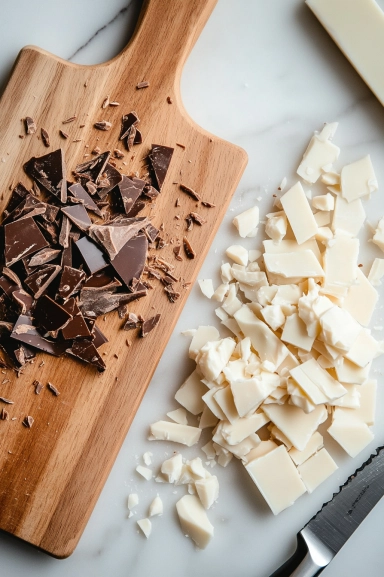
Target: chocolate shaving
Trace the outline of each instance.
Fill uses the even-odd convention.
[[[54,396],[59,396],[60,394],[58,390],[52,383],[48,382],[47,384],[47,388],[52,392]]]
[[[189,241],[185,236],[183,239],[183,244],[185,253],[188,259],[194,259],[196,255],[196,254],[191,245]]]
[[[128,132],[131,126],[136,126],[140,121],[136,112],[132,111],[122,117],[121,131],[120,132],[119,140],[123,140],[128,136]]]
[[[110,130],[113,124],[105,120],[103,120],[95,123],[94,122],[94,127],[99,130],[106,131]]]
[[[204,205],[204,206],[209,208],[216,207],[216,205],[207,201],[201,201],[201,204]]]
[[[46,147],[50,147],[50,140],[48,132],[43,128],[41,128],[41,138],[43,143]]]
[[[26,118],[25,116],[25,126],[26,134],[29,135],[36,133],[37,127],[35,122],[31,117],[27,116]]]
[[[43,249],[37,253],[33,256],[31,258],[28,263],[28,267],[33,267],[40,266],[55,259],[62,251],[59,249],[47,248]],[[3,272],[4,274],[4,269]]]
[[[202,218],[199,214],[195,212],[191,212],[189,216],[195,223],[201,226],[207,222],[207,221]]]
[[[6,404],[13,404],[15,403],[11,400],[7,399],[3,397],[0,397],[0,402],[2,402]]]
[[[134,144],[135,139],[136,135],[136,127],[133,125],[131,125],[128,130],[127,132],[126,141],[125,139],[127,150],[130,151],[131,151]]]
[[[151,152],[148,156],[157,186],[157,188],[160,192],[164,182],[171,160],[174,150],[173,148],[161,145],[153,144]]]
[[[128,318],[123,327],[123,330],[127,330],[126,331],[135,329],[136,328],[139,326],[139,320],[137,316],[133,313],[129,313]]]
[[[164,289],[170,302],[173,303],[177,300],[178,300],[181,295],[179,292],[175,291],[169,286],[165,286]]]
[[[34,418],[33,417],[28,415],[29,416],[26,416],[22,422],[23,425],[28,428],[31,428],[34,422]]]
[[[159,191],[149,184],[146,184],[143,191],[143,194],[147,197],[151,199],[155,199],[159,195]]]
[[[70,117],[67,119],[63,121],[62,120],[62,124],[67,124],[73,122],[75,119],[76,121],[77,116],[75,115],[71,117]]]
[[[201,199],[200,195],[192,189],[189,187],[183,184],[180,184],[180,189],[192,198],[197,201],[200,201]]]
[[[44,387],[42,383],[37,380],[36,379],[33,383],[33,385],[35,388],[35,394],[40,394],[42,390]]]
[[[108,94],[104,99],[102,103],[101,108],[103,109],[107,108],[110,103],[109,96]]]
[[[114,149],[113,153],[115,157],[115,158],[119,159],[124,158],[125,154],[120,150],[118,149]]]
[[[191,217],[192,216],[187,216],[185,220],[186,220],[187,225],[186,229],[187,231],[191,231],[193,228],[193,221]]]
[[[141,81],[143,82],[139,82],[136,86],[136,89],[142,89],[148,87],[149,87],[150,83],[147,81]]]
[[[8,420],[9,418],[9,414],[3,407],[2,410],[0,412],[0,420]]]
[[[60,134],[62,138],[67,139],[69,136],[70,135],[62,130],[59,130],[59,134]]]
[[[142,323],[140,336],[142,337],[146,337],[158,324],[162,315],[158,314],[154,316],[147,320]]]

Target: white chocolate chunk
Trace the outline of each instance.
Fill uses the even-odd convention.
[[[373,440],[374,436],[368,426],[357,417],[353,415],[353,411],[345,409],[337,409],[337,416],[333,421],[331,425],[328,429],[328,432],[335,440],[351,457],[355,457]]]
[[[269,215],[266,225],[265,230],[266,234],[275,242],[279,243],[285,236],[287,232],[287,219],[284,213],[277,216]]]
[[[215,291],[213,285],[212,279],[199,279],[198,281],[202,294],[208,298],[211,299],[211,298]]]
[[[196,444],[199,440],[201,432],[200,428],[164,421],[158,421],[150,426],[150,433],[149,440],[161,440],[177,442],[189,446]]]
[[[359,267],[357,273],[357,278],[356,283],[349,288],[348,293],[343,302],[343,308],[348,311],[357,322],[364,326],[369,325],[378,299],[378,294]]]
[[[270,424],[268,428],[271,434],[271,437],[275,440],[280,441],[278,442],[283,443],[288,451],[292,448],[292,444],[289,440],[275,425],[271,424]]]
[[[375,244],[384,252],[384,217],[382,217],[379,222],[375,231],[372,241]]]
[[[371,335],[370,330],[366,329],[362,329],[352,346],[346,354],[345,356],[348,360],[357,365],[361,367],[365,367],[369,363],[376,357],[379,352],[379,344]]]
[[[320,264],[322,264],[322,259],[318,244],[315,239],[311,239],[299,245],[295,240],[283,240],[278,244],[271,240],[267,240],[263,241],[263,244],[265,253],[270,254],[288,253],[300,251],[309,250],[313,252]]]
[[[318,227],[301,184],[298,182],[280,198],[281,202],[298,244],[300,245],[315,236]]]
[[[233,219],[233,223],[238,230],[239,234],[242,238],[249,236],[259,224],[259,207],[255,206],[251,208],[238,215]]]
[[[244,417],[249,413],[257,409],[261,404],[276,388],[280,382],[278,375],[265,372],[251,379],[234,381],[231,385],[231,388],[235,404],[237,411],[240,417]]]
[[[375,259],[371,267],[368,277],[369,282],[375,287],[377,286],[381,286],[381,280],[384,276],[384,259],[376,258]]]
[[[324,339],[326,343],[334,347],[347,351],[351,348],[362,329],[360,325],[352,316],[348,311],[337,306],[334,306],[326,311],[320,318],[320,322]]]
[[[340,183],[340,174],[339,174],[333,170],[326,170],[327,167],[322,166],[322,170],[325,171],[321,176],[321,180],[323,184],[330,185],[339,185]]]
[[[155,516],[161,516],[163,513],[163,503],[160,497],[157,495],[151,503],[149,507],[149,515],[150,517]]]
[[[297,305],[299,300],[302,295],[302,291],[300,287],[296,285],[292,285],[288,284],[289,285],[285,285],[277,287],[276,293],[271,302],[271,304],[276,305],[288,305],[293,304]]]
[[[321,450],[312,456],[302,464],[298,466],[298,471],[307,489],[308,493],[311,493],[333,473],[337,470],[338,467],[326,449],[322,448]]]
[[[205,453],[208,460],[214,460],[216,456],[216,454],[213,442],[212,441],[208,441],[208,443],[201,448],[204,453]]]
[[[226,338],[221,340],[206,343],[201,349],[196,358],[196,362],[204,377],[209,380],[215,380],[227,364],[231,356],[236,345],[235,341],[231,338]]]
[[[220,390],[218,387],[214,387],[208,391],[202,398],[207,407],[208,407],[214,416],[218,419],[222,420],[226,419],[225,414],[218,403],[215,398],[216,393]]]
[[[242,283],[250,286],[259,288],[260,286],[264,286],[265,273],[261,271],[252,271],[248,270],[249,264],[247,268],[240,265],[235,264],[232,268],[232,274],[234,278]]]
[[[180,408],[175,410],[174,410],[167,413],[167,416],[173,421],[179,424],[184,425],[188,425],[188,422],[186,410],[184,408]]]
[[[326,134],[334,134],[335,130],[333,127],[339,123],[331,123],[325,126],[320,134],[314,134],[309,143],[302,160],[297,170],[297,174],[304,180],[309,183],[316,183],[322,173],[322,168],[327,165],[332,165],[337,159],[340,153],[340,149],[324,136]],[[332,127],[332,130],[327,129],[328,126]]]
[[[136,521],[138,522],[137,523],[137,524],[147,539],[150,535],[152,531],[152,526],[151,521],[147,518]]]
[[[216,301],[221,302],[223,301],[229,289],[229,284],[223,283],[217,288],[211,298]]]
[[[312,198],[312,206],[316,209],[322,211],[330,211],[334,210],[335,200],[334,202],[334,198],[330,193],[326,193],[328,194],[316,196]]]
[[[148,466],[152,464],[152,458],[153,454],[152,453],[148,451],[143,454],[143,461],[146,466]]]
[[[263,426],[269,422],[269,420],[264,413],[256,413],[248,417],[240,418],[233,423],[224,420],[221,430],[221,433],[225,441],[230,445],[237,445],[250,435],[256,432]]]
[[[305,323],[302,320],[297,313],[295,313],[287,317],[282,334],[281,339],[283,341],[309,352],[312,348],[313,343],[315,339],[315,335],[311,336],[308,335]]]
[[[236,284],[232,283],[229,287],[228,293],[222,305],[222,308],[228,315],[233,316],[236,311],[240,309],[243,303],[237,298],[236,293]],[[222,322],[225,323],[225,321]]]
[[[346,389],[337,381],[324,369],[319,364],[313,357],[312,359],[291,370],[290,374],[314,404],[319,404],[336,399],[342,396],[346,393]]]
[[[181,474],[183,463],[181,454],[177,454],[172,457],[164,461],[161,466],[161,473],[165,480],[169,483],[176,483],[179,479]]]
[[[305,486],[301,480],[296,468],[283,445],[255,459],[246,465],[246,469],[274,514],[276,515],[291,505],[302,495],[306,492]]]
[[[205,406],[200,419],[199,424],[199,428],[202,429],[216,426],[217,423],[219,419],[216,416],[210,409],[208,406]]]
[[[224,414],[226,419],[231,423],[236,422],[239,418],[234,401],[230,385],[220,389],[214,394],[214,398]]]
[[[328,403],[329,406],[341,407],[343,408],[358,409],[360,408],[361,396],[361,385],[356,385],[348,383],[343,383],[343,385],[346,390],[346,394],[339,398],[335,400]]]
[[[222,429],[225,421],[221,421],[217,426],[214,432],[212,439],[215,443],[219,445],[237,457],[241,458],[248,453],[260,443],[260,437],[255,433],[253,433],[236,445],[231,445],[227,443],[222,435]]]
[[[364,384],[369,376],[369,372],[371,367],[371,363],[362,368],[345,358],[341,357],[336,361],[335,366],[336,373],[338,378],[340,382],[346,383],[357,384]]]
[[[363,385],[357,387],[360,393],[360,407],[354,411],[354,416],[358,418],[369,426],[374,425],[375,420],[376,404],[377,382],[376,380],[371,379],[366,381]]]
[[[327,211],[320,211],[315,213],[314,214],[314,215],[317,225],[321,228],[325,227],[331,223],[331,212]],[[319,231],[318,233],[317,231],[316,238],[318,238]]]
[[[324,277],[324,272],[313,252],[309,250],[288,253],[270,254],[264,253],[264,260],[267,272],[279,275],[285,278],[300,277],[300,278],[317,277]]]
[[[245,465],[258,458],[263,456],[278,447],[278,446],[275,442],[271,440],[261,441],[259,445],[255,448],[251,450],[248,454],[242,457],[242,463]]]
[[[359,240],[354,238],[350,238],[344,235],[339,235],[329,242],[323,257],[325,275],[323,291],[332,294],[337,294],[338,287],[349,287],[356,282],[358,266],[357,262],[359,251]],[[336,288],[336,293],[332,290]]]
[[[336,195],[335,208],[333,215],[332,228],[333,232],[340,231],[346,232],[352,236],[357,236],[365,220],[366,215],[362,203],[360,199],[349,202],[340,195]]]
[[[233,277],[231,269],[231,264],[229,263],[225,263],[221,265],[221,278],[223,283],[229,283],[232,279],[233,281]]]
[[[176,503],[176,507],[182,530],[186,534],[192,539],[199,548],[204,549],[209,543],[214,534],[214,527],[210,522],[200,501],[195,495],[185,495]]]
[[[197,480],[195,483],[195,487],[199,498],[201,502],[205,509],[210,509],[211,507],[218,498],[219,494],[219,484],[218,480],[216,476],[212,476],[207,478]]]
[[[132,511],[139,503],[139,499],[138,494],[134,493],[130,493],[128,497],[128,507],[129,511]]]
[[[306,461],[306,460],[323,447],[323,437],[317,430],[312,436],[308,442],[304,450],[300,451],[293,447],[289,450],[289,454],[296,466],[300,465]]]
[[[143,477],[147,480],[148,480],[152,479],[153,475],[153,474],[152,470],[146,467],[144,467],[140,465],[139,464],[136,468],[136,471]]]
[[[377,190],[378,185],[377,181],[369,154],[367,156],[351,164],[344,166],[341,172],[341,193],[343,198],[350,202],[362,197],[366,196]]]
[[[193,475],[195,480],[198,479],[204,479],[211,476],[209,472],[204,468],[202,464],[202,460],[198,457],[195,458],[187,462],[188,467],[189,466],[190,470]]]
[[[175,400],[191,413],[195,415],[200,414],[204,408],[204,402],[202,401],[202,397],[207,391],[207,387],[202,383],[196,369],[179,388],[175,395]]]
[[[317,406],[311,413],[307,414],[298,407],[291,405],[284,405],[270,404],[262,406],[264,411],[270,419],[282,432],[298,450],[304,450],[311,437],[318,428],[319,425],[327,419],[327,411],[323,405]]]
[[[331,229],[329,227],[319,226],[316,236],[315,235],[316,240],[320,241],[321,242],[325,242],[331,240],[333,237],[333,233]]]
[[[226,251],[226,255],[234,261],[235,263],[246,266],[248,263],[248,251],[243,247],[239,245],[231,245]]]
[[[274,332],[283,325],[285,321],[285,316],[280,305],[267,305],[261,310],[261,314],[266,323],[271,327]]]
[[[197,330],[192,339],[189,349],[189,356],[191,359],[195,359],[201,347],[205,345],[208,341],[217,340],[219,337],[219,332],[215,327],[211,326],[199,326]]]
[[[221,321],[227,320],[229,317],[229,315],[220,307],[219,307],[215,309],[215,313]]]
[[[215,449],[217,457],[218,457],[217,461],[219,465],[225,468],[231,461],[233,457],[233,454],[231,453],[226,449],[218,444],[214,442],[213,441],[213,445]]]

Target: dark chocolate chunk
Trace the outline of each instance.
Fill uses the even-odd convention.
[[[127,215],[127,216],[131,217],[135,217],[138,214],[145,208],[146,204],[146,203],[140,200],[137,200],[134,204],[132,208]]]
[[[171,160],[174,150],[173,148],[161,145],[152,144],[152,148],[151,153],[148,155],[157,185],[158,190],[161,191]]]
[[[108,263],[104,256],[102,251],[98,248],[94,242],[90,241],[86,236],[74,243],[79,251],[88,270],[91,275],[106,267]]]
[[[96,348],[99,348],[104,344],[108,342],[108,339],[96,325],[94,325],[93,332],[94,339],[93,337],[93,343]]]
[[[72,315],[72,319],[68,323],[62,330],[63,338],[69,340],[87,337],[91,337],[91,332],[88,327],[78,307],[74,298],[70,298],[63,306],[68,313]]]
[[[41,128],[41,138],[43,143],[46,147],[50,147],[50,140],[48,132],[43,128]]]
[[[142,193],[146,184],[144,180],[139,179],[135,177],[130,178],[122,174],[122,180],[114,190],[119,202],[123,208],[126,214],[129,214],[137,200]]]
[[[170,302],[173,303],[180,298],[181,294],[173,289],[171,286],[165,286],[164,289]]]
[[[165,247],[169,243],[166,243],[165,239],[161,238],[163,237],[158,237],[157,239],[157,243],[156,248],[159,250]]]
[[[110,290],[117,287],[121,286],[121,282],[114,278],[114,270],[110,267],[108,268],[96,273],[88,278],[84,284],[84,288],[94,287],[103,288],[106,290]]]
[[[135,128],[136,130],[133,144],[136,145],[142,144],[143,139],[142,138],[142,134],[140,130],[139,130],[136,125]]]
[[[73,317],[65,308],[48,296],[45,295],[38,299],[33,312],[33,317],[38,327],[42,328],[46,331],[57,331],[64,328]]]
[[[39,201],[37,198],[30,194],[28,194],[15,209],[4,218],[2,224],[4,225],[11,222],[25,218],[37,216],[45,213],[46,209],[46,204]]]
[[[87,231],[92,223],[86,210],[82,204],[71,206],[67,206],[61,209],[62,211],[72,222],[74,224],[82,231]]]
[[[142,89],[148,87],[149,87],[150,83],[147,81],[141,81],[143,82],[139,82],[136,86],[136,89]]]
[[[128,308],[126,304],[119,306],[117,310],[119,319],[124,319],[128,312]]]
[[[18,289],[18,284],[12,282],[9,278],[4,276],[0,276],[0,290],[8,296],[11,296],[14,291]]]
[[[7,267],[3,267],[2,272],[11,282],[21,288],[21,283],[20,279],[15,272]]]
[[[139,320],[137,316],[133,313],[129,313],[127,320],[124,325],[123,328],[123,330],[127,330],[126,331],[135,329],[136,328],[139,326]]]
[[[68,248],[69,244],[69,236],[71,228],[71,222],[68,217],[64,215],[62,219],[62,220],[59,237],[58,241],[60,245],[64,248]]]
[[[189,187],[183,184],[180,184],[180,189],[186,193],[186,194],[192,198],[197,201],[200,201],[201,199],[200,195],[195,191]]]
[[[104,371],[106,367],[103,360],[99,354],[95,345],[90,341],[85,339],[83,340],[74,341],[71,348],[67,349],[68,353],[84,361],[93,365],[100,371]]]
[[[104,120],[94,123],[94,127],[99,130],[106,131],[110,130],[112,126],[113,125],[109,122],[105,120]]]
[[[57,265],[44,265],[35,272],[30,275],[25,279],[25,283],[36,299],[40,297],[51,283],[61,271],[61,267]]]
[[[11,400],[7,399],[3,397],[0,397],[0,402],[4,403],[5,404],[13,404],[15,403]]]
[[[32,218],[27,218],[21,221],[12,222],[4,226],[5,248],[5,262],[7,266],[10,266],[22,258],[34,253],[48,245],[48,244],[35,222]]]
[[[155,188],[149,184],[147,183],[143,191],[143,195],[151,199],[155,199],[159,195],[159,191]]]
[[[159,234],[159,230],[156,228],[151,224],[149,224],[144,230],[145,233],[149,241],[149,242],[153,243],[155,241]]]
[[[111,260],[115,259],[115,258],[128,241],[137,235],[138,232],[149,224],[149,220],[145,218],[145,219],[136,220],[126,225],[120,225],[116,226],[106,225],[102,226],[96,225],[92,225],[89,232],[91,238],[97,241],[105,250],[108,254]]]
[[[24,169],[29,176],[46,190],[58,198],[62,203],[66,203],[67,197],[66,168],[64,158],[63,151],[59,149],[41,157],[33,157],[24,165]]]
[[[160,320],[161,316],[162,315],[158,314],[143,322],[141,328],[141,332],[140,337],[145,337],[156,327]]]
[[[115,258],[111,262],[113,267],[126,286],[129,287],[133,278],[140,278],[141,276],[146,262],[148,246],[148,241],[145,235],[138,235],[127,242],[121,249]]]
[[[84,178],[86,182],[89,180],[96,184],[98,183],[102,173],[103,173],[110,157],[110,151],[106,151],[89,161],[83,163],[76,166],[75,170],[75,174],[81,178]]]
[[[216,207],[216,205],[207,201],[203,201],[202,199],[201,204],[204,206],[209,208]]]
[[[84,271],[73,268],[68,266],[64,266],[59,286],[57,295],[65,300],[67,299],[80,290],[82,283],[86,279],[86,275]]]
[[[27,116],[26,118],[25,116],[25,126],[26,134],[30,135],[36,133],[37,127],[35,122],[32,117]]]
[[[129,130],[131,126],[135,126],[139,123],[139,119],[137,114],[134,110],[128,114],[123,116],[122,119],[121,130],[119,138],[119,140],[121,140],[125,139],[128,135]]]
[[[33,383],[34,388],[35,386],[35,394],[40,394],[43,388],[44,388],[42,383],[37,380],[36,380]]]
[[[85,317],[96,318],[114,310],[123,304],[126,304],[143,297],[147,294],[146,290],[144,291],[133,293],[115,293],[114,291],[110,291],[90,289],[82,289],[80,294],[81,310]]]
[[[180,254],[181,250],[181,246],[178,245],[173,248],[173,250],[176,260],[181,261],[183,260]]]
[[[66,340],[62,342],[58,341],[53,341],[46,339],[39,333],[37,329],[32,323],[32,319],[26,315],[20,315],[14,327],[10,337],[27,345],[38,349],[55,356],[61,356],[65,351],[69,344]]]
[[[103,172],[102,179],[100,179],[98,186],[98,194],[99,198],[104,199],[110,191],[122,181],[122,174],[110,164],[108,163],[105,168]]]
[[[18,309],[19,314],[29,314],[32,308],[34,301],[33,297],[32,297],[26,292],[22,289],[12,291],[12,296]]]
[[[4,216],[6,216],[14,210],[30,192],[26,188],[20,181],[13,190],[9,200],[4,211]]]
[[[0,320],[7,322],[15,322],[17,315],[17,308],[9,296],[4,293],[0,297]]]
[[[61,253],[61,249],[55,249],[46,247],[31,257],[27,265],[30,267],[40,266],[55,259]]]
[[[29,416],[26,416],[22,422],[23,425],[28,428],[31,428],[34,422],[34,418],[33,417],[28,415]]]
[[[207,222],[206,220],[197,213],[195,212],[191,212],[189,216],[195,223],[201,226]]]
[[[125,154],[119,149],[114,149],[113,154],[114,152],[114,157],[118,159],[120,159],[124,158]]]
[[[9,418],[9,414],[3,407],[2,410],[0,412],[0,420],[8,420]]]
[[[41,214],[40,218],[46,220],[46,221],[51,223],[55,222],[56,219],[60,209],[56,206],[46,203],[44,203],[45,208],[45,212]]]
[[[37,222],[37,223],[43,234],[46,239],[52,244],[58,244],[59,236],[59,229],[56,223],[52,223],[45,221],[40,221],[42,222]]]
[[[52,383],[48,382],[47,384],[47,388],[52,392],[54,396],[59,396],[60,394],[58,390]]]
[[[89,210],[93,211],[96,214],[101,217],[102,215],[101,211],[84,188],[78,183],[69,186],[68,191],[74,198],[84,201],[84,206]]]
[[[194,259],[196,255],[196,254],[191,245],[189,241],[185,236],[183,239],[183,244],[185,253],[188,259]]]

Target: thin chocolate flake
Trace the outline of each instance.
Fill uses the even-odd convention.
[[[110,103],[109,96],[108,94],[103,101],[101,107],[103,109],[107,108]]]
[[[200,201],[201,201],[201,198],[199,194],[195,191],[189,187],[181,183],[180,184],[180,189],[188,195],[195,200]]]
[[[139,82],[136,86],[137,89],[142,89],[148,87],[149,87],[150,83],[147,81],[141,81],[143,82]]]
[[[136,135],[136,129],[135,125],[131,125],[128,130],[125,142],[126,142],[126,146],[128,151],[131,151],[134,144],[135,139]]]
[[[7,404],[13,404],[15,403],[11,400],[7,399],[3,397],[0,397],[0,402]]]
[[[180,220],[181,216],[180,218],[180,215],[175,215],[174,219],[179,220]]]
[[[94,122],[94,127],[99,130],[105,131],[109,131],[111,129],[112,125],[113,124],[105,120],[103,120],[95,123]]]
[[[173,247],[173,250],[176,260],[181,261],[183,260],[182,256],[180,254],[181,250],[181,246],[180,245]]]
[[[0,420],[8,420],[9,418],[9,413],[3,408],[0,412]]]
[[[71,117],[70,117],[67,119],[63,121],[62,120],[62,124],[66,124],[71,123],[75,120],[76,120],[77,116],[75,115]]]
[[[86,182],[86,187],[90,195],[95,195],[97,191],[97,187],[91,182],[90,181]]]
[[[27,116],[26,118],[25,116],[25,126],[26,134],[29,135],[36,133],[37,127],[35,122],[32,117]]]
[[[117,353],[114,353],[114,356],[117,360],[119,357]]]
[[[117,310],[118,311],[118,315],[119,319],[124,319],[128,312],[128,308],[126,304],[119,306]]]
[[[140,336],[144,338],[145,337],[157,326],[160,320],[161,316],[162,315],[158,314],[154,316],[143,322],[142,326],[141,327],[141,331]]]
[[[8,379],[4,379],[1,384],[6,384],[11,381]]]
[[[19,278],[14,271],[10,269],[7,267],[3,267],[2,272],[2,274],[6,276],[15,284],[20,288],[21,288],[21,282]]]
[[[112,107],[120,106],[120,103],[116,101],[113,101],[109,103],[109,106],[114,106]]]
[[[179,197],[178,197],[175,203],[175,207],[179,207],[181,204],[180,205],[180,201]]]
[[[200,226],[201,226],[207,222],[206,220],[202,218],[199,214],[195,212],[191,212],[189,216],[194,222]]]
[[[32,257],[29,261],[28,264],[29,267],[33,267],[40,266],[55,259],[62,251],[59,249],[55,249],[47,247],[47,248],[43,249],[34,255]],[[3,272],[4,275],[4,269]]]
[[[168,242],[167,244],[166,242],[163,238],[159,237],[157,239],[157,243],[156,247],[159,251],[160,250],[166,246],[167,246]]]
[[[147,183],[144,188],[143,193],[143,195],[151,199],[154,199],[158,197],[159,193],[159,191],[155,188],[149,184]]]
[[[118,149],[114,149],[113,153],[115,157],[115,158],[119,159],[124,158],[125,154],[120,150]]]
[[[211,208],[216,207],[216,205],[207,201],[201,201],[201,204],[206,207]]]
[[[156,144],[152,144],[152,148],[151,152],[148,156],[151,166],[153,173],[154,178],[157,184],[157,189],[161,191],[172,157],[174,150],[173,148],[161,145]]]
[[[148,266],[147,273],[149,278],[155,278],[159,280],[162,278],[160,274],[156,270],[149,267]]]
[[[42,383],[37,380],[36,379],[33,383],[33,385],[35,388],[35,394],[40,394],[42,390],[44,387]]]
[[[122,117],[121,129],[120,133],[119,140],[124,140],[128,135],[129,128],[133,125],[136,126],[140,121],[138,116],[136,112],[135,111],[131,111],[131,112],[127,114]]]
[[[191,231],[193,228],[193,221],[191,217],[192,216],[187,216],[185,220],[186,220],[187,226],[186,230],[189,231]]]
[[[28,162],[24,164],[24,169],[27,174],[47,191],[55,196],[65,205],[67,198],[66,167],[62,149],[58,149],[41,157],[32,157]]]
[[[170,104],[174,103],[173,102],[172,98],[169,96],[167,98],[167,102]]]
[[[77,143],[75,142],[80,142],[83,140],[81,139],[75,139],[71,142]]]
[[[70,135],[62,130],[59,130],[59,133],[62,138],[67,139],[69,136]]]
[[[103,360],[99,354],[95,346],[92,342],[85,340],[81,340],[77,341],[74,341],[71,348],[66,350],[68,353],[74,356],[87,363],[94,365],[100,372],[105,370],[106,366]]]
[[[52,383],[48,382],[47,384],[47,388],[52,392],[54,396],[59,396],[60,394],[58,390]]]
[[[31,428],[34,422],[34,418],[33,417],[28,415],[29,416],[26,416],[22,422],[23,425],[27,428]]]
[[[41,128],[41,138],[43,143],[46,147],[50,147],[50,140],[48,132],[43,128]]]
[[[95,147],[92,151],[91,153],[95,155],[100,155],[101,151],[102,150],[98,147]]]
[[[170,302],[173,303],[174,303],[180,298],[181,294],[173,289],[171,286],[165,286],[164,289]]]
[[[186,146],[180,143],[176,142],[176,145],[183,149],[184,151],[186,148]]]
[[[188,259],[194,259],[196,255],[196,254],[189,241],[185,236],[183,239],[183,244],[185,253]]]

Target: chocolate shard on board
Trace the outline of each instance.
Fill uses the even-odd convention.
[[[107,151],[95,157],[89,161],[77,165],[74,172],[80,179],[84,179],[84,182],[91,181],[97,185],[101,176],[104,171],[110,157],[110,151]]]
[[[23,344],[16,345],[16,340],[12,345],[15,343],[13,352],[14,358],[13,360],[16,367],[22,367],[27,363],[32,361],[36,357],[36,353],[30,348]]]
[[[28,267],[33,267],[40,266],[49,262],[57,258],[62,251],[59,249],[55,249],[47,247],[32,256],[28,263]]]
[[[31,428],[34,422],[34,418],[32,416],[28,415],[27,415],[22,422],[23,425],[27,428]]]
[[[92,333],[93,337],[94,337],[92,342],[96,348],[99,348],[104,344],[108,342],[107,338],[100,329],[100,328],[95,325],[94,326]]]
[[[45,190],[46,190],[55,196],[64,204],[67,200],[66,166],[62,149],[58,149],[39,158],[33,157],[24,165],[24,170],[34,181],[43,186]]]
[[[59,285],[57,296],[65,300],[69,298],[74,294],[79,291],[83,283],[86,278],[85,272],[68,266],[64,266]]]
[[[78,204],[73,206],[67,206],[63,208],[62,207],[62,211],[72,223],[76,226],[82,231],[84,232],[88,230],[92,223],[86,210],[82,204]]]
[[[159,195],[159,191],[148,183],[146,183],[146,185],[143,191],[143,195],[147,197],[147,198],[154,199]]]
[[[156,239],[158,236],[160,231],[156,228],[150,223],[145,229],[144,231],[149,241],[149,242],[153,243]]]
[[[59,236],[59,230],[58,226],[55,221],[53,223],[42,220],[41,222],[37,222],[38,225],[43,234],[44,238],[45,238],[49,241],[48,242],[55,245],[58,244]]]
[[[28,189],[20,182],[19,182],[12,191],[10,198],[5,208],[4,212],[4,216],[6,216],[14,210],[23,200],[30,193]]]
[[[90,230],[90,236],[102,246],[108,254],[111,260],[113,260],[130,239],[136,236],[139,231],[144,228],[150,223],[148,219],[137,220],[127,225],[113,226],[108,225],[104,226],[93,225]]]
[[[45,295],[37,300],[33,313],[33,318],[37,326],[47,331],[57,331],[64,328],[72,318],[72,315],[62,306],[48,296]]]
[[[36,299],[40,297],[51,283],[61,271],[61,267],[58,265],[44,265],[35,272],[28,276],[24,281],[27,286]]]
[[[108,163],[105,168],[103,172],[102,177],[99,181],[97,194],[100,199],[104,199],[112,189],[119,184],[122,180],[122,174],[118,170]]]
[[[63,215],[60,231],[59,235],[58,242],[63,248],[68,248],[69,244],[69,236],[71,229],[71,222],[67,216]]]
[[[38,349],[54,356],[62,356],[70,344],[68,341],[52,341],[45,338],[40,334],[37,328],[33,325],[31,317],[24,315],[20,315],[14,327],[10,337],[31,347]]]
[[[31,194],[28,194],[15,209],[4,218],[2,224],[4,225],[10,222],[14,222],[14,221],[44,214],[46,210],[46,204],[41,202],[35,197]]]
[[[17,289],[12,294],[12,298],[14,301],[18,310],[19,314],[30,314],[34,300],[32,296],[22,289]]]
[[[76,340],[72,343],[72,347],[67,349],[67,353],[72,355],[87,363],[91,364],[97,368],[100,372],[105,370],[106,366],[104,362],[92,341],[85,339],[83,340]]]
[[[116,272],[127,287],[129,287],[133,278],[139,279],[141,276],[146,262],[148,246],[148,241],[146,235],[138,235],[127,242],[121,249],[115,258],[111,262],[112,265]]]
[[[92,291],[88,289],[86,290],[83,289],[80,294],[81,309],[83,316],[91,318],[96,318],[114,310],[118,308],[120,305],[129,303],[136,299],[146,295],[146,291],[143,290],[144,294],[138,293],[115,293],[111,291]]]
[[[194,259],[196,255],[196,254],[191,244],[187,238],[185,236],[183,239],[183,245],[186,256],[190,259]]]
[[[69,340],[88,337],[92,336],[90,331],[80,311],[74,298],[70,298],[62,307],[73,317],[68,323],[62,330],[63,338]]]
[[[109,264],[105,258],[103,252],[97,247],[95,243],[90,240],[86,237],[84,237],[74,243],[79,251],[86,266],[90,274],[94,274],[104,268]]]
[[[142,323],[140,337],[145,337],[156,327],[160,320],[162,314],[158,314],[146,320]]]
[[[180,189],[184,192],[189,196],[194,199],[194,200],[199,201],[201,200],[201,196],[195,191],[191,188],[181,183],[180,184]]]
[[[122,286],[121,284],[114,276],[114,272],[111,266],[107,268],[102,270],[89,277],[85,282],[83,286],[86,288],[93,287],[104,288],[108,291],[110,288]]]
[[[123,326],[123,330],[127,330],[125,331],[136,329],[139,325],[139,320],[137,316],[133,313],[129,313],[128,316],[127,320]]]
[[[142,134],[140,130],[135,125],[136,131],[135,136],[133,144],[136,145],[142,144],[143,139],[142,138]]]
[[[124,140],[128,135],[129,130],[131,126],[136,126],[140,121],[136,112],[135,111],[131,111],[131,112],[123,116],[122,119],[121,129],[120,133],[119,140]]]
[[[152,149],[150,154],[148,155],[157,185],[158,190],[161,191],[162,186],[166,176],[171,160],[174,150],[173,148],[161,145],[152,144]]]
[[[146,183],[145,181],[135,177],[130,178],[122,174],[122,180],[115,189],[114,191],[117,197],[118,202],[123,208],[125,213],[129,214],[139,197],[142,193]]]
[[[48,243],[40,231],[33,218],[26,218],[26,219],[9,223],[4,226],[5,258],[5,265],[10,266],[19,260],[48,246]]]
[[[84,201],[84,207],[101,217],[102,215],[101,211],[88,193],[81,184],[77,183],[69,186],[68,191],[72,197]]]
[[[52,383],[48,382],[47,384],[47,388],[52,392],[54,396],[59,396],[60,394],[60,392],[58,390]]]

